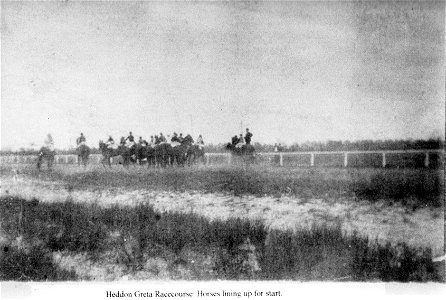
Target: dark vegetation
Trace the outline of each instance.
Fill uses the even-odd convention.
[[[0,256],[0,281],[70,281],[78,279],[75,272],[61,269],[52,261],[51,254],[49,249],[36,246],[26,250],[19,249],[8,244],[2,245],[2,253]]]
[[[3,252],[0,258],[0,280],[66,280],[76,278],[74,273],[56,269],[49,257],[52,251],[79,252],[87,253],[91,261],[101,261],[105,250],[112,250],[121,254],[115,262],[126,265],[129,274],[145,268],[143,263],[152,257],[170,257],[169,266],[172,275],[181,266],[192,271],[190,279],[250,279],[265,280],[282,279],[305,280],[337,280],[360,281],[380,280],[387,281],[435,281],[442,280],[435,270],[429,249],[412,248],[404,244],[394,245],[381,245],[357,234],[347,235],[338,227],[315,226],[308,229],[298,229],[294,232],[288,231],[269,230],[260,222],[236,219],[210,221],[193,213],[172,213],[155,211],[151,205],[142,204],[132,207],[122,206],[100,207],[94,204],[81,204],[70,201],[43,204],[36,199],[30,201],[4,196],[0,201],[0,210],[3,231],[12,240],[21,235],[26,244],[19,250],[12,243],[3,245]],[[195,257],[209,257],[211,262],[206,264],[198,259],[192,260],[184,253],[195,253]]]
[[[305,142],[300,144],[296,143],[289,145],[281,145],[282,151],[286,152],[313,151],[366,151],[389,150],[421,150],[444,149],[445,145],[444,141],[438,138],[432,138],[427,140],[421,139],[415,140],[411,139],[407,140],[363,140],[351,141],[331,140],[324,142]],[[227,142],[216,144],[206,144],[206,152],[215,153],[219,153],[224,152],[225,146]],[[36,150],[22,148],[17,151],[0,151],[0,155],[16,154],[29,155],[33,155],[38,154]],[[274,152],[274,144],[267,144],[255,142],[253,144],[257,152]],[[57,150],[57,154],[76,154],[74,149],[61,149]],[[91,143],[90,141],[92,154],[100,154],[101,152],[97,147],[97,142]]]

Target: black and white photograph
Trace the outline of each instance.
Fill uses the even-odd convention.
[[[85,299],[85,290],[69,288],[83,283],[94,287],[91,298],[292,299],[291,291],[300,287],[317,290],[359,283],[387,287],[395,283],[403,290],[415,284],[429,292],[445,286],[445,1],[74,1],[1,1],[0,270],[0,298],[33,297],[51,294],[51,287],[65,287]]]

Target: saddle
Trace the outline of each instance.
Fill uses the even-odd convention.
[[[175,147],[181,145],[181,143],[177,142],[172,142],[170,143],[172,147]]]

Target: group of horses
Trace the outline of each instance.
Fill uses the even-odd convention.
[[[149,167],[155,166],[160,167],[165,167],[171,165],[183,166],[187,163],[189,165],[196,163],[198,161],[204,163],[204,149],[197,144],[179,143],[161,143],[153,145],[149,144],[145,145],[141,144],[135,144],[129,148],[125,145],[120,145],[115,149],[111,148],[106,144],[101,141],[99,143],[99,148],[103,156],[102,163],[111,166],[111,159],[119,155],[122,159],[122,163],[125,167],[132,163],[142,164],[146,162]]]
[[[103,156],[101,160],[102,164],[111,167],[111,160],[115,157],[120,157],[122,165],[127,166],[134,164],[146,164],[150,167],[164,167],[176,165],[180,166],[191,165],[198,162],[205,163],[205,153],[204,148],[196,144],[180,143],[163,143],[152,145],[135,144],[130,147],[123,145],[118,145],[117,148],[110,148],[105,142],[99,141],[99,148]],[[231,152],[233,156],[241,157],[243,161],[249,163],[254,162],[255,156],[255,150],[253,146],[249,144],[244,144],[238,146],[228,143],[225,149]],[[46,160],[48,169],[51,169],[54,163],[56,151],[44,146],[39,151],[37,162],[37,168],[40,169],[44,160]],[[80,144],[76,150],[79,165],[86,166],[91,152],[90,148],[85,144]]]

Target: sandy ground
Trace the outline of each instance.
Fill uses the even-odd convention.
[[[236,196],[223,194],[192,192],[173,192],[146,190],[102,189],[68,191],[66,183],[42,181],[34,178],[20,177],[10,177],[2,176],[0,194],[18,196],[28,199],[36,198],[45,202],[62,201],[71,198],[75,201],[86,202],[96,202],[102,205],[118,204],[123,205],[134,205],[141,202],[153,204],[156,209],[163,211],[194,212],[212,219],[221,218],[237,217],[263,220],[270,228],[283,229],[291,229],[310,226],[315,223],[340,223],[343,229],[349,232],[356,230],[360,233],[383,242],[389,241],[393,243],[404,242],[414,246],[432,247],[434,256],[444,255],[444,213],[442,208],[421,208],[413,212],[398,204],[389,205],[389,201],[380,201],[373,203],[352,198],[330,199],[302,199],[287,196],[273,197]]]

